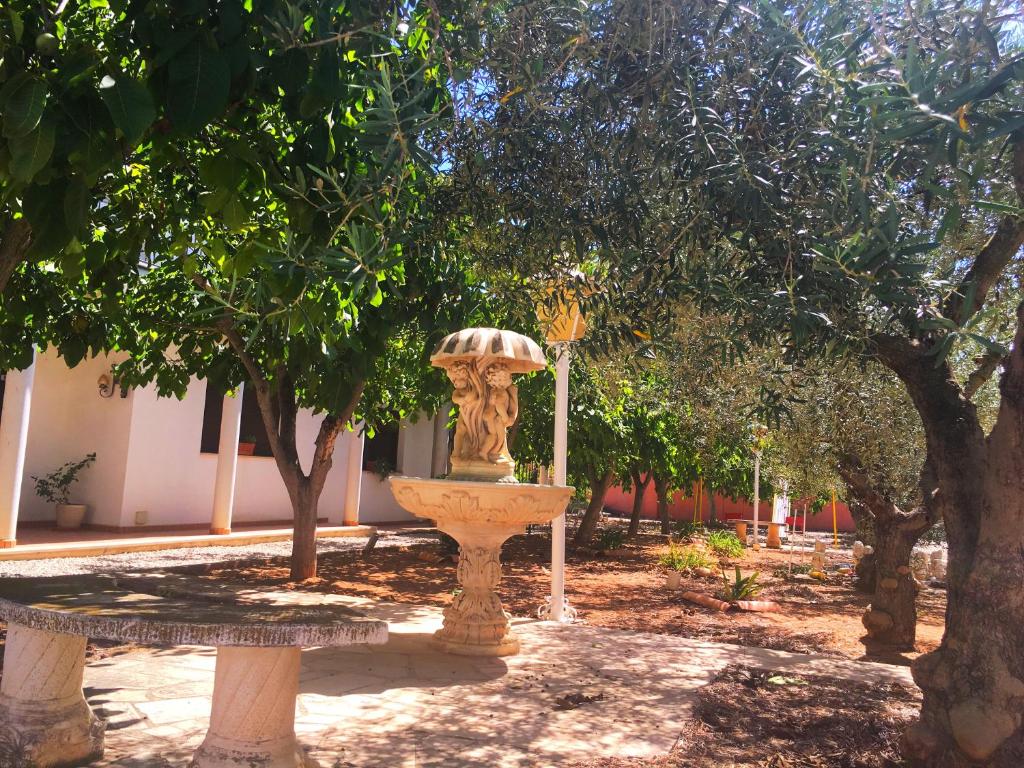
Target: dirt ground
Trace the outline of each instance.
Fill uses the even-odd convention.
[[[665,576],[656,559],[667,548],[664,537],[648,533],[627,544],[622,554],[612,557],[570,550],[567,556],[566,594],[581,618],[592,625],[667,634],[790,651],[826,653],[848,658],[907,664],[916,654],[898,654],[876,649],[866,650],[860,639],[864,634],[861,617],[868,600],[852,588],[852,577],[833,577],[828,583],[788,581],[784,578],[790,555],[784,550],[747,550],[741,559],[726,561],[731,575],[733,566],[738,564],[746,575],[757,570],[764,589],[759,598],[778,602],[782,609],[775,613],[719,612],[686,602],[680,595],[686,589],[713,595],[718,591],[720,578],[683,577],[682,590],[670,591],[664,586]],[[244,582],[248,585],[330,592],[401,602],[447,605],[457,587],[454,562],[440,557],[438,545],[426,545],[378,549],[365,559],[358,553],[330,553],[320,558],[318,579],[289,584],[287,560],[213,567],[202,578]],[[507,611],[514,615],[533,616],[546,597],[549,587],[550,540],[546,535],[536,534],[511,538],[503,551],[504,575],[499,590]],[[935,648],[941,639],[946,593],[927,587],[919,595],[918,653]],[[809,554],[795,554],[794,564],[809,563]]]
[[[917,689],[893,684],[866,684],[819,676],[796,676],[735,666],[726,669],[710,684],[700,690],[695,716],[687,725],[676,748],[665,758],[653,760],[601,760],[575,764],[566,768],[782,768],[894,768],[905,765],[899,757],[898,740],[903,728],[914,718],[921,699]]]

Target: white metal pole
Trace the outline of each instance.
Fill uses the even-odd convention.
[[[758,450],[755,454],[754,483],[753,518],[753,550],[760,550],[759,533],[759,482],[761,454]]]
[[[2,413],[0,420],[0,547],[7,548],[15,546],[21,492],[23,477],[35,367],[35,350],[31,365],[20,371],[8,371],[6,380]]]
[[[210,532],[213,534],[226,535],[231,533],[238,458],[238,449],[243,402],[243,392],[244,384],[240,383],[234,395],[226,394],[223,398],[214,493],[213,508]]]
[[[570,356],[569,343],[556,344],[556,379],[554,433],[554,486],[567,486],[567,430],[568,408],[568,383]],[[551,593],[550,618],[555,621],[563,621],[565,552],[565,512],[552,521]]]

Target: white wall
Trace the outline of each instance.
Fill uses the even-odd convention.
[[[133,406],[132,394],[123,400],[117,391],[108,399],[100,398],[97,381],[102,374],[110,371],[112,359],[107,357],[89,358],[71,370],[53,350],[38,355],[33,391],[19,519],[23,521],[54,520],[54,511],[51,505],[36,496],[31,476],[49,473],[67,461],[79,459],[91,452],[98,454],[95,463],[85,470],[71,490],[71,502],[89,504],[87,522],[117,526],[121,514],[129,429]]]
[[[97,459],[74,487],[71,501],[89,504],[88,523],[129,528],[137,526],[136,512],[145,512],[143,526],[210,524],[217,455],[200,453],[206,381],[192,380],[186,398],[157,398],[155,386],[130,391],[124,400],[117,391],[109,400],[99,397],[97,379],[111,368],[111,358],[94,358],[70,370],[54,352],[38,356],[29,428],[25,476],[18,519],[25,521],[54,520],[53,507],[36,497],[30,476],[50,472],[63,463],[96,451]],[[273,457],[239,456],[233,523],[291,520],[293,511]],[[404,423],[399,433],[398,472],[413,476],[430,477],[433,448],[433,420],[424,415],[416,424]],[[415,519],[395,502],[389,486],[373,473],[363,471],[359,521],[367,523],[407,521]],[[337,443],[334,459],[320,502],[320,517],[342,510],[344,503],[348,453],[355,437],[347,432]],[[308,411],[301,411],[296,425],[300,460],[308,468],[320,419]]]
[[[433,420],[422,413],[420,419],[414,423],[404,422],[399,430],[397,473],[417,477],[430,477],[433,446]],[[417,519],[397,504],[387,482],[372,472],[363,472],[359,515],[360,523],[412,521]]]
[[[131,429],[124,511],[121,525],[127,527],[135,525],[136,511],[145,510],[148,525],[208,524],[211,514],[217,455],[200,453],[206,381],[193,380],[183,401],[158,397],[152,387],[137,391]],[[233,523],[290,520],[293,509],[273,457],[238,456]],[[321,498],[319,514],[323,517],[342,505],[345,482],[345,452],[338,449]],[[316,435],[322,418],[304,410],[298,414],[296,431],[300,461],[307,470],[313,454]]]

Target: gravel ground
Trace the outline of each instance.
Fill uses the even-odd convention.
[[[215,546],[171,549],[98,556],[15,561],[0,561],[0,578],[19,577],[38,577],[96,573],[117,573],[168,568],[207,563],[225,563],[256,558],[268,558],[289,556],[291,548],[290,540],[263,544],[236,546]],[[398,531],[382,533],[375,547],[407,546],[437,540],[435,535],[418,530],[406,532]],[[342,538],[321,538],[317,540],[317,553],[358,550],[365,546],[367,537],[346,537]]]

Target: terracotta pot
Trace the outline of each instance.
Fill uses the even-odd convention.
[[[746,547],[747,537],[747,524],[742,522],[736,522],[735,525],[735,531],[737,536]]]
[[[84,520],[87,510],[87,505],[77,504],[56,504],[56,527],[60,529],[76,529],[80,528]]]
[[[679,571],[671,570],[666,573],[666,587],[669,589],[677,589],[680,587],[681,579],[681,574]]]
[[[731,607],[730,603],[705,595],[689,591],[684,591],[681,596],[687,600],[710,608],[724,612]]]
[[[238,455],[243,456],[250,456],[254,455],[256,444],[251,442],[238,442]]]
[[[772,601],[737,601],[734,603],[740,610],[755,612],[774,612],[780,610],[779,604]]]

